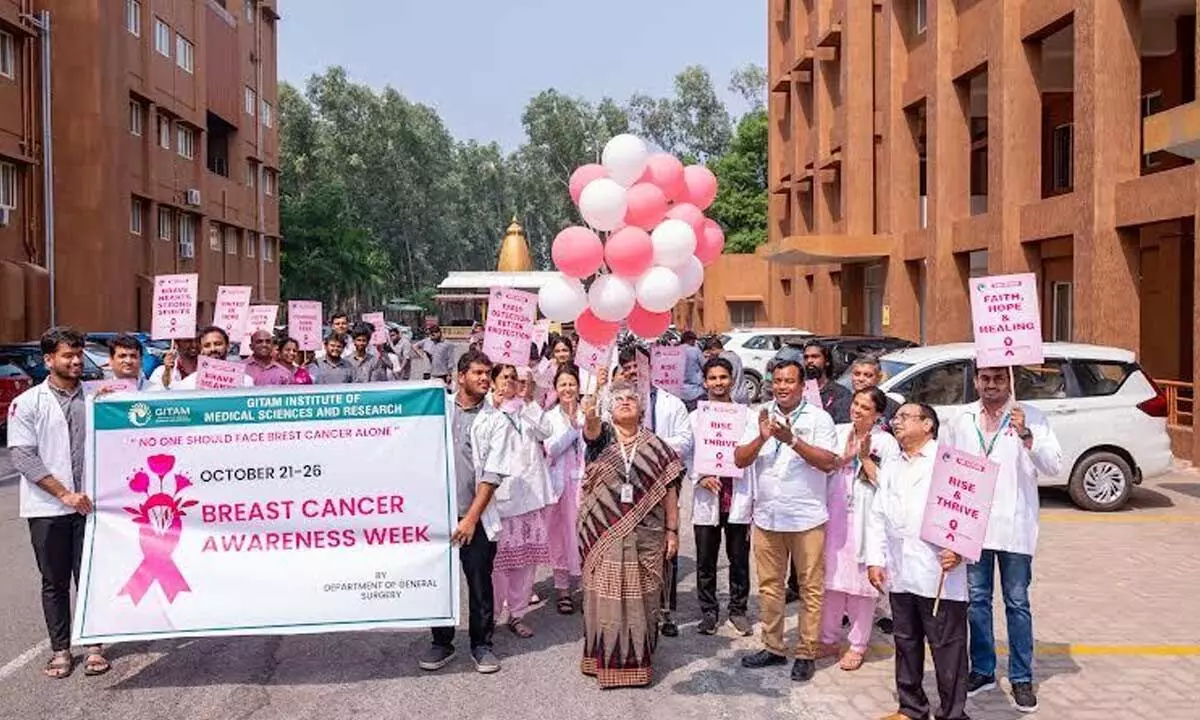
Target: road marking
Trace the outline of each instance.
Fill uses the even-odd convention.
[[[50,645],[49,640],[43,640],[30,648],[0,668],[0,681],[1,681],[14,674],[36,657],[48,651]]]
[[[1057,523],[1200,523],[1200,515],[1170,514],[1108,514],[1086,513],[1041,513],[1041,519],[1046,522]]]

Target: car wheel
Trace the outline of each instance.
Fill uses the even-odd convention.
[[[742,390],[749,403],[753,403],[758,402],[762,389],[762,380],[755,373],[747,372],[743,374],[742,383]]]
[[[1119,509],[1128,501],[1135,479],[1133,470],[1125,459],[1114,453],[1103,451],[1096,451],[1088,454],[1079,461],[1072,473],[1068,487],[1069,494],[1074,503],[1086,510],[1096,512],[1111,512]]]

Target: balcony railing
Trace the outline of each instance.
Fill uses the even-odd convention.
[[[1168,408],[1167,423],[1169,427],[1194,427],[1194,411],[1195,391],[1192,383],[1169,380],[1156,380],[1155,382],[1162,388],[1167,398]]]

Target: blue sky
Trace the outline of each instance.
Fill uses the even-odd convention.
[[[390,84],[412,100],[435,106],[456,138],[498,142],[512,150],[524,139],[519,117],[529,97],[548,87],[594,100],[609,95],[622,102],[638,90],[656,96],[669,94],[675,72],[692,63],[705,65],[735,114],[742,109],[725,91],[730,71],[748,61],[766,65],[767,0],[282,0],[278,65],[280,78],[301,86],[308,76],[332,65],[343,65],[354,80],[379,88]]]

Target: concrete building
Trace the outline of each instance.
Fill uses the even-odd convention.
[[[218,284],[252,285],[256,303],[279,302],[278,136],[276,59],[278,0],[0,0],[0,222],[0,282],[0,342],[36,337],[50,323],[50,265],[53,271],[56,322],[96,331],[149,328],[154,275],[193,272],[200,274],[200,322],[208,322]],[[36,21],[42,11],[49,12],[53,226],[53,263],[48,263],[42,94],[43,83],[42,38]]]

